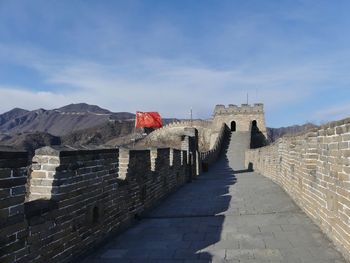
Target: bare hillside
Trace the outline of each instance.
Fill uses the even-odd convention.
[[[40,109],[32,111],[28,111],[20,109],[15,109],[0,115],[0,132],[13,134],[27,132],[25,133],[44,132],[57,136],[61,136],[66,135],[72,132],[89,128],[106,123],[107,122],[117,120],[126,120],[133,119],[135,115],[131,113],[124,112],[118,113],[114,113],[94,105],[90,105],[83,103],[78,104],[73,104],[65,106],[61,108],[50,110]]]

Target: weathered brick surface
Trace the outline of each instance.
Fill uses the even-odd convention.
[[[27,226],[24,217],[25,185],[27,181],[27,153],[23,152],[0,152],[0,262],[14,262],[22,257],[27,252],[26,243],[26,236]]]
[[[266,147],[254,150],[250,150],[246,152],[246,165],[253,163],[254,169],[281,185],[285,190],[296,202],[321,228],[336,245],[346,258],[350,259],[350,139],[350,120],[344,120],[325,125],[318,129],[297,136],[283,137],[273,144]]]
[[[1,219],[0,262],[68,262],[87,251],[111,235],[128,227],[134,220],[156,204],[167,195],[189,180],[190,172],[193,168],[187,164],[187,151],[170,149],[134,150],[118,149],[112,149],[81,151],[75,151],[64,148],[45,147],[36,151],[33,161],[32,171],[28,181],[28,192],[23,188],[27,180],[27,169],[21,161],[19,167],[14,168],[15,161],[11,161],[11,168],[5,167],[0,169],[0,184],[5,187],[0,190],[1,202],[0,214]],[[2,155],[7,158],[6,154]]]
[[[204,152],[201,153],[201,159],[205,169],[210,165],[214,163],[218,158],[220,153],[222,150],[224,145],[227,141],[229,138],[230,130],[227,125],[223,123],[220,129],[219,133],[211,150]]]

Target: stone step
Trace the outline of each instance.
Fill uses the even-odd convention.
[[[231,137],[231,138],[227,152],[227,158],[228,156],[230,166],[235,170],[244,170],[245,168],[245,152],[250,146],[250,136],[251,138],[250,132],[232,132]]]

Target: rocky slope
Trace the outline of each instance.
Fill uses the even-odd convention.
[[[62,144],[74,146],[75,145],[99,145],[104,144],[109,141],[115,138],[119,138],[139,131],[135,131],[135,125],[133,120],[131,121],[126,120],[124,121],[109,121],[105,123],[86,129],[73,132],[68,134],[61,137],[62,141]]]
[[[7,135],[5,136],[0,134],[0,147],[5,148],[16,150],[23,150],[28,151],[30,155],[34,154],[35,149],[45,146],[54,145],[60,145],[61,141],[60,137],[54,136],[50,134],[42,132],[37,132],[33,133],[20,133],[12,135]]]
[[[0,126],[4,125],[4,124],[21,116],[29,112],[29,111],[23,109],[17,108],[15,108],[5,113],[1,114],[0,115]]]

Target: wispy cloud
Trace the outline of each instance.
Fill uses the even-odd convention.
[[[50,92],[46,91],[37,91],[37,92],[24,89],[23,87],[3,86],[0,85],[0,99],[1,97],[0,112],[7,111],[15,107],[26,109],[34,109],[43,108],[50,109],[59,107],[66,104],[74,102],[74,99],[59,93]]]
[[[292,67],[270,68],[266,70],[258,70],[254,72],[246,70],[246,65],[242,69],[238,65],[231,69],[214,69],[195,61],[156,59],[148,58],[122,65],[108,63],[102,64],[97,62],[72,58],[66,58],[35,50],[21,48],[12,50],[6,46],[7,54],[18,63],[38,71],[43,77],[44,82],[55,87],[53,92],[45,92],[45,87],[39,92],[22,91],[18,88],[12,88],[12,93],[19,97],[33,98],[32,106],[42,107],[46,105],[51,106],[71,101],[84,101],[97,104],[115,110],[126,110],[131,111],[140,110],[159,110],[168,116],[187,117],[186,109],[193,107],[200,117],[209,117],[213,106],[217,103],[245,103],[246,92],[250,92],[252,100],[265,102],[271,110],[305,99],[312,94],[315,88],[312,84],[329,79],[333,76],[322,66],[304,65],[296,65]],[[2,94],[10,95],[9,89],[2,89]],[[3,104],[1,110],[5,110],[7,104]],[[35,99],[38,95],[42,99]]]
[[[270,2],[222,1],[213,5],[206,2],[199,6],[185,1],[161,2],[151,7],[142,1],[132,1],[122,4],[113,1],[108,4],[78,2],[67,10],[68,1],[60,1],[54,4],[43,1],[36,5],[13,1],[9,4],[0,4],[0,103],[0,112],[16,106],[33,109],[41,107],[52,108],[73,102],[85,102],[99,105],[115,111],[158,110],[165,116],[188,117],[189,107],[194,108],[195,117],[209,118],[215,104],[245,103],[247,91],[251,102],[262,102],[266,104],[267,115],[273,126],[299,123],[305,120],[337,117],[337,113],[324,113],[313,101],[322,101],[322,108],[329,108],[338,100],[348,95],[350,56],[348,49],[350,38],[344,36],[349,24],[348,14],[323,1],[316,7],[308,1]],[[30,80],[27,84],[24,77],[15,75],[24,68],[30,71]],[[1,69],[11,71],[12,78],[1,74]]]
[[[314,117],[315,119],[319,120],[320,123],[324,123],[328,122],[332,120],[337,120],[349,117],[350,115],[350,100],[348,103],[336,106],[329,107],[315,112]]]

